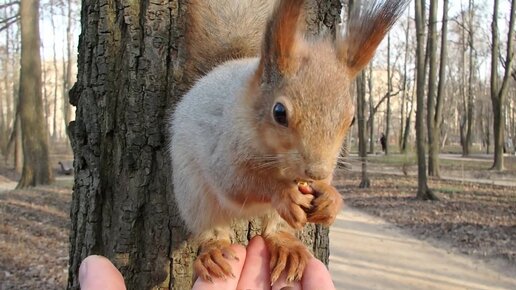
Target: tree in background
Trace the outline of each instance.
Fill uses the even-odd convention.
[[[42,108],[41,79],[41,65],[39,27],[39,0],[25,0],[20,3],[21,48],[21,60],[20,79],[19,100],[17,108],[22,132],[23,154],[24,158],[23,163],[22,175],[18,184],[18,188],[50,183],[52,176],[49,165],[48,142],[48,133],[47,124],[44,120]]]
[[[510,16],[507,43],[507,47],[505,61],[503,77],[500,84],[498,73],[499,71],[498,59],[500,51],[499,42],[498,28],[499,0],[494,0],[493,10],[492,27],[491,78],[491,98],[494,117],[494,160],[492,168],[500,171],[504,169],[504,160],[503,156],[504,146],[504,138],[505,122],[504,109],[508,90],[508,86],[512,65],[514,58],[513,50],[514,38],[514,23],[516,0],[511,0]]]
[[[427,180],[425,145],[424,111],[425,81],[426,77],[425,70],[425,50],[424,46],[425,32],[424,24],[425,26],[424,14],[425,0],[416,0],[415,3],[416,40],[417,44],[416,55],[416,67],[417,71],[416,82],[416,97],[417,101],[416,118],[416,141],[418,165],[418,183],[417,198],[424,200],[430,200],[437,199],[436,197],[428,187]]]

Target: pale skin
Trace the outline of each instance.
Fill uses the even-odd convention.
[[[213,279],[213,283],[198,278],[191,289],[196,290],[233,289],[269,289],[273,290],[280,289],[308,289],[331,290],[335,289],[329,273],[327,269],[322,262],[314,258],[309,259],[302,278],[300,281],[287,283],[284,273],[271,287],[270,276],[270,255],[264,240],[261,236],[256,236],[251,240],[246,248],[241,245],[231,245],[232,250],[235,252],[238,259],[231,259],[229,262],[233,270],[234,277],[230,277],[226,279]],[[83,262],[80,267],[79,274],[79,279],[82,290],[94,290],[98,289],[111,290],[126,290],[123,277],[111,262],[105,258],[100,256],[89,256]]]

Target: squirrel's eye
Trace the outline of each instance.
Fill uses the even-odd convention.
[[[287,112],[286,107],[281,103],[276,103],[273,108],[273,116],[275,121],[279,124],[283,126],[288,127]]]

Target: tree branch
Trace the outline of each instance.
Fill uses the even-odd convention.
[[[16,18],[12,20],[10,21],[12,22],[7,22],[4,26],[0,26],[0,32],[1,32],[8,28],[12,25],[20,20],[20,17]]]
[[[17,5],[21,3],[18,1],[14,1],[9,3],[3,4],[0,5],[0,9],[3,9],[13,5]]]

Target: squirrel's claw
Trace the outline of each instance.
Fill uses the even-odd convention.
[[[203,279],[212,282],[214,278],[226,279],[228,276],[235,277],[233,273],[230,265],[226,259],[234,259],[239,260],[236,254],[230,247],[230,243],[227,241],[209,241],[201,246],[201,251],[194,263],[194,269],[197,275]]]
[[[307,212],[307,218],[308,222],[322,224],[327,226],[331,225],[334,221],[338,213],[342,209],[343,203],[343,199],[339,192],[332,186],[328,184],[321,182],[314,182],[311,186],[314,192],[315,197],[312,202],[311,207]]]
[[[275,283],[284,271],[285,271],[287,282],[297,281],[301,279],[304,270],[311,255],[305,245],[300,242],[294,235],[286,232],[277,232],[264,237],[268,249],[270,253],[271,285]]]
[[[272,205],[273,204],[278,213],[289,225],[295,229],[301,229],[307,222],[307,215],[306,211],[311,207],[311,203],[314,197],[313,195],[309,194],[302,194],[297,188],[293,188],[293,189],[285,191],[278,195],[278,199],[273,201]]]

